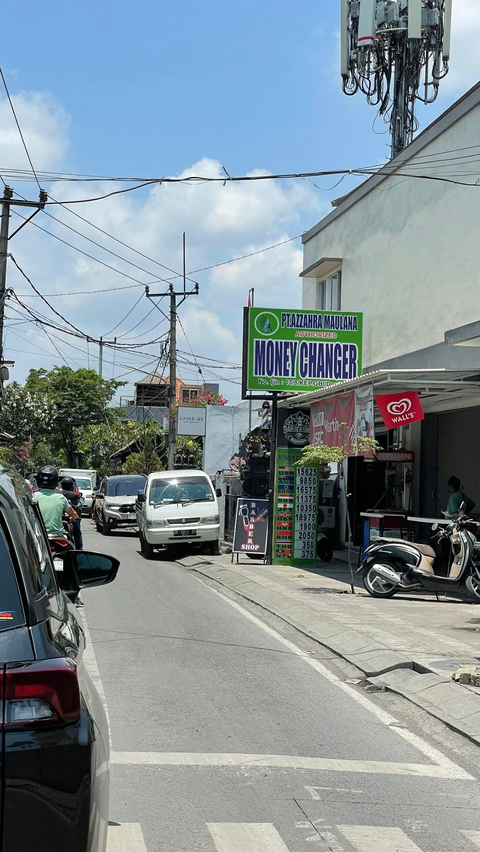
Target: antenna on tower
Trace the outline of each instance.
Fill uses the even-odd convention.
[[[452,0],[341,0],[341,73],[345,95],[354,95],[360,90],[366,97],[369,104],[377,107],[390,129],[392,158],[400,153],[412,140],[418,125],[415,115],[416,100],[428,105],[437,98],[440,81],[449,71]]]

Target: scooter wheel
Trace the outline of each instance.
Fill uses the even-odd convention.
[[[393,597],[397,591],[398,587],[390,583],[382,577],[380,575],[375,569],[375,564],[366,567],[363,576],[363,582],[365,590],[372,596],[378,598],[388,598]],[[385,561],[381,563],[390,568],[396,568],[385,560]]]
[[[333,549],[331,544],[329,540],[324,538],[317,541],[317,554],[318,558],[325,562],[331,561],[333,557]]]
[[[471,575],[467,577],[465,585],[466,585],[467,589],[477,604],[480,603],[480,581],[475,575]]]

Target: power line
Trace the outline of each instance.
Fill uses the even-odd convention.
[[[2,68],[0,66],[0,73],[6,93],[17,127],[25,152],[39,189],[41,191],[41,186],[34,168],[33,163],[28,150],[13,104],[7,85],[3,72]]]
[[[143,298],[144,294],[142,293],[138,299],[137,299],[132,307],[127,313],[109,332],[104,335],[105,337],[109,337],[115,330],[119,328],[123,323],[133,312],[137,306]]]

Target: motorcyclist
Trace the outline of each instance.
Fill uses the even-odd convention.
[[[65,512],[72,521],[78,520],[78,516],[74,508],[72,507],[63,493],[58,491],[59,478],[57,469],[51,465],[45,465],[38,470],[37,477],[37,481],[38,489],[35,493],[38,503],[45,525],[48,534],[52,536],[60,536],[67,537],[63,525],[63,515]]]
[[[76,550],[83,550],[83,541],[81,529],[81,511],[82,497],[76,486],[75,480],[71,477],[67,476],[61,480],[60,486],[63,494],[69,503],[74,509],[78,516],[77,520],[72,520],[72,527]]]

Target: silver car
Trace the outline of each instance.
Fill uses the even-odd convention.
[[[143,475],[135,475],[116,475],[105,477],[101,482],[95,498],[94,513],[97,531],[107,535],[114,529],[122,527],[137,526],[135,506],[138,495],[144,493],[147,477]]]

